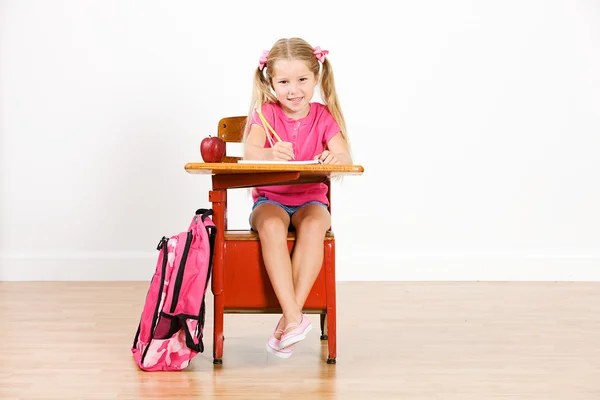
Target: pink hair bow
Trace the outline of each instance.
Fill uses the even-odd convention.
[[[264,67],[268,60],[268,56],[269,52],[268,50],[263,50],[263,52],[259,60],[259,69],[262,71]]]
[[[323,50],[319,47],[321,46],[318,46],[314,48],[314,52],[313,53],[320,62],[323,63],[325,59],[325,55],[329,53],[329,51],[327,50]]]

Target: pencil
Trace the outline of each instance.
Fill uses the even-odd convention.
[[[282,141],[280,138],[269,124],[261,113],[257,111],[257,115],[258,114],[260,118],[267,127],[277,140],[277,141],[282,142]]]

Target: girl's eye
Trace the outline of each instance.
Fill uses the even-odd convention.
[[[300,78],[300,81],[304,81],[308,79],[306,78]]]
[[[279,82],[281,84],[285,84],[288,82],[284,80]]]

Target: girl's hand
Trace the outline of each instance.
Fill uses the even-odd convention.
[[[289,142],[276,142],[271,149],[272,149],[272,154],[273,160],[283,160],[288,161],[294,159],[293,145]]]
[[[337,156],[329,151],[330,150],[326,150],[321,154],[319,155],[314,158],[316,160],[320,160],[324,164],[341,164],[341,163]]]

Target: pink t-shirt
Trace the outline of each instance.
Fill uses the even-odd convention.
[[[270,103],[262,105],[262,114],[282,140],[293,144],[295,160],[312,160],[324,151],[330,139],[341,131],[339,126],[328,110],[326,106],[313,101],[310,105],[309,115],[296,121],[285,114],[279,104]],[[319,201],[327,205],[327,186],[323,183],[309,183],[305,184],[257,187],[252,191],[254,202],[259,197],[264,197],[288,206],[298,206],[310,201]],[[259,116],[255,111],[251,123],[263,126]],[[271,146],[267,137],[264,147],[269,149]]]

